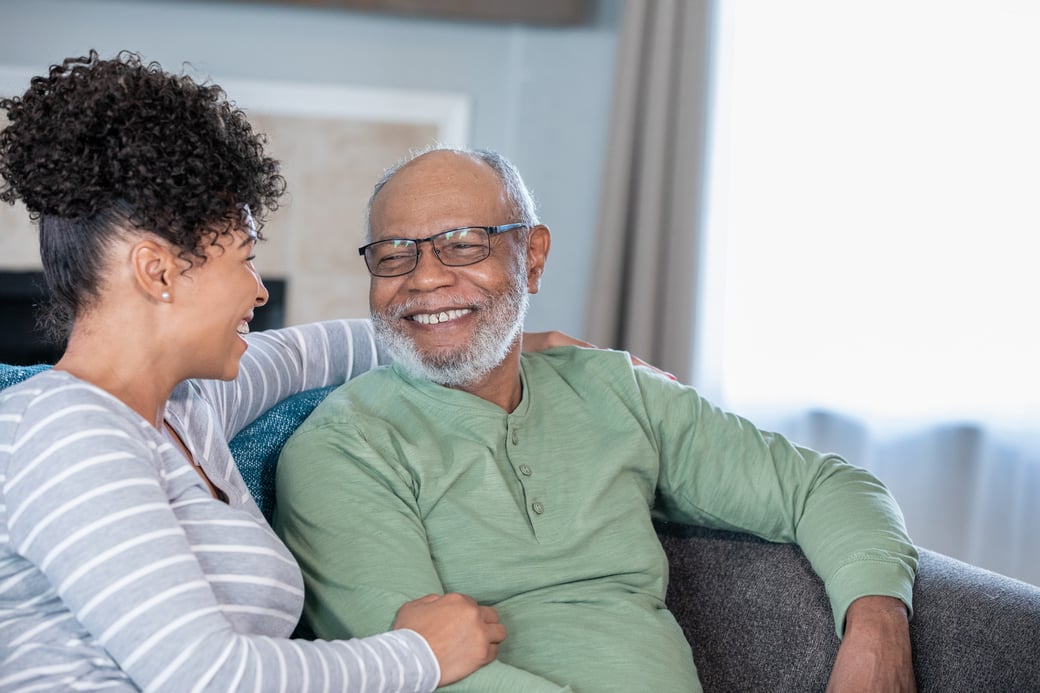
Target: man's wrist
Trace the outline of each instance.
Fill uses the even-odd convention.
[[[878,595],[859,597],[851,603],[846,613],[845,624],[847,632],[854,628],[882,622],[888,623],[909,624],[909,611],[906,605],[899,599],[894,597]]]

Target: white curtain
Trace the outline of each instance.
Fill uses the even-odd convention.
[[[837,452],[850,461],[874,471],[899,501],[912,537],[917,544],[1009,576],[1040,586],[1040,470],[1040,439],[1011,435],[978,423],[939,423],[906,430],[872,430],[867,420],[824,410],[776,411],[756,413],[755,422],[761,427],[779,431],[801,444],[820,450]]]
[[[898,498],[917,544],[1040,586],[1040,269],[1040,96],[1036,72],[1040,59],[1040,4],[1025,0],[882,0],[854,3],[825,0],[743,0],[720,4],[713,144],[701,300],[705,329],[699,334],[695,383],[722,404],[809,447],[835,451],[877,473]]]

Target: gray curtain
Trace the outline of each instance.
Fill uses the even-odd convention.
[[[705,164],[707,111],[710,80],[710,50],[715,12],[713,0],[625,0],[620,32],[612,118],[586,324],[587,339],[600,346],[625,349],[687,382],[691,376],[693,339],[696,322],[696,289]]]

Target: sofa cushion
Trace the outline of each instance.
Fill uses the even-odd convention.
[[[11,386],[23,381],[36,374],[51,367],[45,364],[28,366],[23,366],[4,364],[0,363],[0,390]]]
[[[305,391],[289,397],[274,406],[233,437],[229,444],[232,455],[248,488],[267,520],[271,522],[273,516],[275,495],[275,471],[280,451],[289,437],[310,413],[336,386],[330,386]]]

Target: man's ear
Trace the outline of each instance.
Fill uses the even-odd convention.
[[[527,266],[528,288],[529,293],[534,294],[540,290],[540,283],[551,244],[551,233],[547,226],[540,224],[530,228],[527,246]]]
[[[135,243],[130,250],[131,267],[135,283],[142,292],[157,302],[170,302],[173,297],[173,279],[178,273],[177,258],[169,247],[150,238],[145,238]]]

